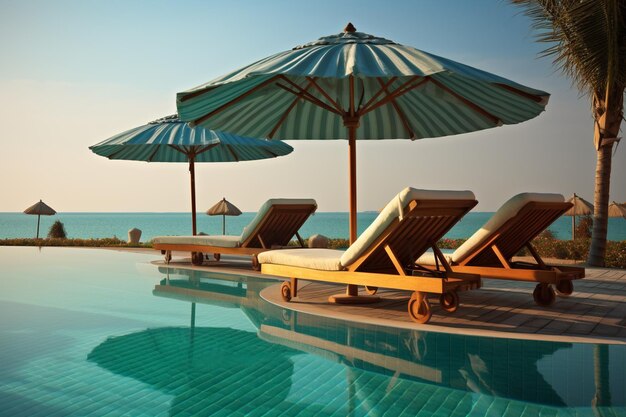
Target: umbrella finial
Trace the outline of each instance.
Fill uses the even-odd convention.
[[[352,33],[356,32],[356,29],[351,22],[349,22],[344,29],[344,32],[348,33]]]

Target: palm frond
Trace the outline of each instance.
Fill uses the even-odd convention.
[[[524,7],[526,15],[530,17],[537,32],[538,41],[549,45],[540,55],[552,57],[554,65],[568,75],[582,92],[594,95],[604,96],[609,89],[623,92],[626,84],[626,1],[622,0],[512,0],[513,3]]]

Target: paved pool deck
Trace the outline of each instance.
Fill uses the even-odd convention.
[[[286,309],[322,316],[389,326],[459,334],[469,334],[496,337],[599,343],[626,344],[626,269],[586,268],[586,278],[574,282],[574,293],[568,297],[557,296],[556,302],[550,307],[538,307],[533,300],[532,293],[535,284],[524,282],[484,279],[482,289],[460,293],[461,305],[455,313],[447,313],[440,308],[436,296],[430,298],[434,314],[427,325],[414,323],[408,316],[407,304],[410,292],[381,289],[377,294],[382,299],[378,303],[366,305],[340,305],[329,302],[328,297],[345,291],[345,286],[300,280],[297,297],[285,303],[280,296],[280,284],[269,287],[260,294],[263,298]],[[249,258],[223,256],[220,262],[210,261],[199,267],[192,266],[189,261],[188,254],[174,254],[173,267],[257,276],[272,279],[251,269]],[[155,264],[165,265],[163,261],[159,260]]]

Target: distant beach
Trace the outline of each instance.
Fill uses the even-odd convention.
[[[59,220],[64,223],[68,238],[104,238],[116,236],[121,239],[126,240],[128,230],[135,228],[142,230],[141,242],[160,235],[191,235],[191,215],[187,213],[59,213],[54,216],[41,216],[40,235],[45,236],[54,221]],[[318,212],[307,221],[300,231],[301,237],[306,238],[314,234],[321,234],[331,238],[348,238],[348,214],[344,212]],[[37,217],[19,213],[0,213],[0,238],[29,238],[35,236]],[[489,212],[472,212],[465,216],[445,237],[452,238],[468,238],[494,214]],[[213,235],[222,234],[222,216],[208,216],[202,213],[198,217],[198,230]],[[226,217],[226,234],[241,235],[242,229],[254,218],[255,213],[245,213],[236,217]],[[626,219],[612,217],[609,221],[608,240],[626,240]],[[571,239],[571,217],[561,217],[549,228],[560,239]],[[358,230],[359,234],[377,217],[377,212],[367,211],[358,214]]]

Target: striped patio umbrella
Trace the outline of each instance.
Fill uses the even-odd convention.
[[[128,160],[135,160],[151,162],[183,162],[189,164],[191,184],[192,230],[196,236],[195,170],[194,166],[195,162],[236,162],[263,159],[286,155],[293,151],[292,147],[278,140],[269,140],[243,137],[223,132],[213,131],[198,127],[192,127],[179,119],[177,115],[172,115],[146,124],[119,134],[89,148],[94,152],[109,159]]]
[[[411,140],[459,134],[503,125],[520,123],[541,114],[548,101],[548,94],[466,65],[382,38],[356,31],[352,24],[348,24],[343,33],[324,37],[317,40],[271,56],[202,85],[177,94],[177,106],[181,119],[191,123],[247,136],[285,139],[347,139],[349,144],[350,178],[350,241],[356,240],[356,139],[367,140],[406,138]]]

